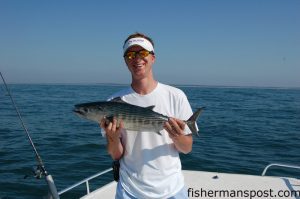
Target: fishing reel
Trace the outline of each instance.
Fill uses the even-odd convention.
[[[32,167],[31,173],[33,174],[31,175],[26,175],[25,174],[24,179],[28,178],[28,177],[33,175],[36,179],[40,179],[44,176],[46,176],[45,169],[42,167],[44,166],[38,165],[37,164],[36,168]]]

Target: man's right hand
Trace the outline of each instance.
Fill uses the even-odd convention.
[[[121,129],[124,128],[124,124],[122,120],[120,122],[118,126],[118,122],[116,118],[113,118],[112,122],[106,119],[107,118],[102,118],[102,120],[100,122],[100,127],[104,129],[106,133],[106,136],[111,140],[109,141],[113,141],[120,138],[121,136]]]

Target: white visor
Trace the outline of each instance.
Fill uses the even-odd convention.
[[[136,45],[140,46],[146,50],[152,52],[150,51],[154,52],[154,50],[153,46],[150,41],[146,40],[148,39],[137,37],[139,38],[132,38],[130,39],[124,44],[123,49],[123,53],[125,53],[129,47],[130,48],[132,46]]]

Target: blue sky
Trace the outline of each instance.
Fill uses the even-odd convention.
[[[128,35],[137,31],[144,33],[152,37],[155,43],[156,61],[154,68],[156,79],[162,82],[172,84],[185,84],[231,86],[300,87],[300,0],[200,0],[164,1],[158,0],[142,1],[58,0],[47,1],[33,0],[0,0],[0,70],[5,76],[8,82],[17,83],[130,83],[131,78],[122,57],[122,44]]]

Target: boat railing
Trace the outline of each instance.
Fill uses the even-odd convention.
[[[287,168],[300,169],[300,166],[296,165],[283,164],[277,163],[274,163],[267,165],[264,169],[261,175],[264,176],[265,176],[265,175],[267,171],[270,167],[280,167]]]
[[[65,193],[85,183],[86,187],[86,193],[88,194],[90,193],[90,189],[89,182],[91,180],[107,173],[113,170],[114,169],[110,168],[103,171],[97,173],[87,178],[64,189],[58,192],[59,196],[60,196]],[[270,167],[279,167],[288,168],[299,169],[300,171],[300,166],[296,165],[283,164],[277,163],[273,163],[268,165],[267,165],[264,169],[261,175],[264,176],[265,176],[267,171],[268,171]]]
[[[89,182],[91,180],[107,173],[113,170],[111,169],[113,168],[110,168],[95,174],[87,178],[86,178],[83,180],[62,190],[58,192],[59,196],[79,186],[85,183],[86,185],[86,191],[88,195],[90,193],[90,189]]]

